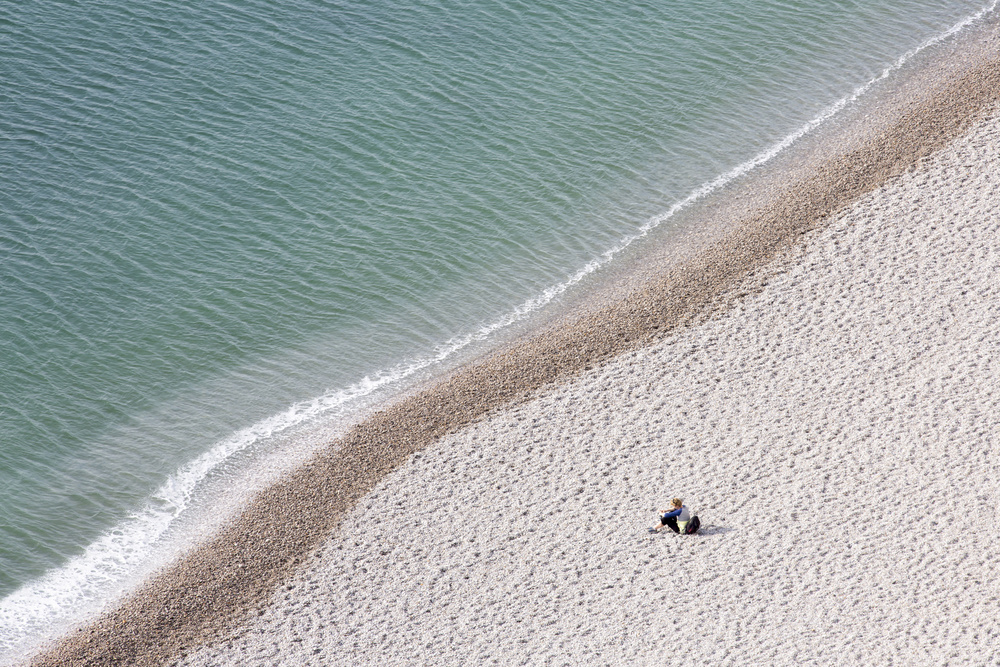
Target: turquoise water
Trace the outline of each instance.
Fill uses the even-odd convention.
[[[279,453],[289,431],[305,432],[446,363],[468,345],[499,335],[507,324],[543,308],[625,243],[717,179],[774,150],[923,44],[986,8],[986,1],[894,0],[883,2],[766,1],[505,3],[482,0],[415,2],[42,2],[0,7],[0,469],[0,647],[7,647],[103,599],[147,561],[180,518],[198,508],[200,489],[214,476],[237,473],[251,452]]]

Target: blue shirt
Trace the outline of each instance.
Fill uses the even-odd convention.
[[[685,522],[690,520],[690,514],[686,506],[682,506],[682,507],[668,512],[662,515],[662,519],[665,519],[675,517],[679,517],[678,521],[683,521]]]

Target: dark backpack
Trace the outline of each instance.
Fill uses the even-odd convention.
[[[698,516],[694,516],[688,523],[685,528],[684,534],[689,535],[696,534],[700,527],[700,521]]]

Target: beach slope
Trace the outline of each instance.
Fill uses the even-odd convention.
[[[604,307],[498,351],[376,414],[253,501],[231,525],[146,583],[119,606],[34,659],[36,665],[117,664],[139,665],[558,663],[705,663],[988,662],[998,651],[996,503],[1000,233],[1000,141],[996,116],[1000,78],[994,34],[952,72],[909,96],[860,140],[796,174],[710,247],[681,263],[668,263]],[[698,538],[646,534],[657,509],[677,494],[685,498],[706,525]]]
[[[995,664],[1000,658],[998,501],[1000,465],[1000,118],[994,118],[944,152],[857,202],[788,257],[786,270],[734,308],[653,347],[621,356],[527,402],[430,446],[366,497],[306,568],[275,595],[263,616],[219,644],[191,656],[183,665],[432,664]],[[646,533],[672,495],[682,495],[704,522],[700,536]]]

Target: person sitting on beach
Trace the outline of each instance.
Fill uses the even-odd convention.
[[[689,523],[692,519],[689,509],[685,506],[680,498],[673,498],[671,502],[672,508],[667,510],[661,510],[660,525],[654,528],[649,528],[650,532],[658,532],[665,526],[669,527],[674,533],[685,533]],[[695,525],[693,530],[697,531],[697,525]],[[697,523],[697,516],[693,519]]]

